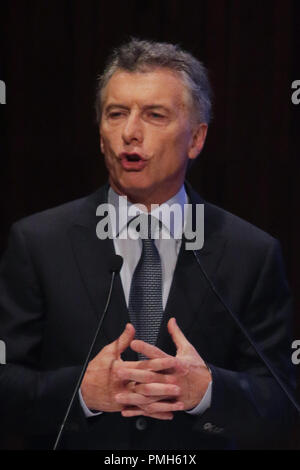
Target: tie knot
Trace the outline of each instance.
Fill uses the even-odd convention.
[[[143,213],[138,216],[130,223],[131,227],[135,228],[135,230],[139,233],[139,237],[144,240],[148,240],[156,238],[158,238],[158,235],[157,228],[160,227],[160,221],[156,218],[152,216],[149,214],[145,214]]]

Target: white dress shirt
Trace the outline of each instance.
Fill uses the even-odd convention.
[[[182,186],[178,193],[161,206],[156,206],[151,212],[151,216],[161,221],[161,229],[157,226],[154,235],[155,243],[161,259],[162,273],[162,280],[163,308],[165,309],[181,244],[181,240],[184,229],[185,219],[184,205],[188,203],[188,199],[184,186]],[[130,221],[134,219],[138,213],[143,213],[143,210],[129,202],[126,197],[120,196],[110,187],[108,194],[108,203],[111,205],[112,213],[110,213],[111,229],[114,236],[113,241],[116,254],[120,255],[123,259],[123,264],[120,273],[121,280],[127,306],[128,308],[131,281],[142,252],[142,241],[140,238],[136,239],[136,231],[130,226]],[[187,411],[190,414],[201,414],[211,405],[211,387],[212,383],[210,382],[205,394],[199,404],[192,410]],[[178,204],[177,209],[181,209],[181,217],[168,217],[166,211],[166,217],[164,217],[164,208],[167,212],[172,204]],[[92,412],[87,408],[79,390],[79,398],[86,417],[95,416],[102,412],[96,413]]]

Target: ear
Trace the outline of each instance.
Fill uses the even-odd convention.
[[[101,152],[104,156],[104,145],[102,136],[101,131],[101,126],[99,126],[99,134],[100,146]]]
[[[188,158],[193,160],[194,159],[200,154],[204,145],[207,133],[208,128],[208,124],[202,123],[197,125],[193,133],[192,142],[188,152]]]

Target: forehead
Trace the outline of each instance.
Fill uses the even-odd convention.
[[[188,100],[188,91],[179,73],[168,69],[160,68],[144,72],[129,72],[121,70],[117,70],[110,79],[103,92],[102,102],[104,106],[115,103],[122,104],[128,104],[132,102],[143,105],[151,105],[155,104],[173,107],[186,107]]]

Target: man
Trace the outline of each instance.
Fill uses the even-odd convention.
[[[280,440],[291,427],[292,410],[287,398],[203,277],[200,263],[224,299],[272,363],[283,381],[291,383],[289,352],[290,296],[284,275],[278,243],[270,236],[236,217],[202,200],[185,181],[187,166],[200,154],[205,141],[210,115],[210,88],[204,67],[193,56],[172,45],[133,40],[114,51],[99,82],[96,106],[99,123],[101,148],[109,174],[109,184],[87,197],[24,219],[13,226],[9,244],[1,266],[1,337],[7,346],[7,365],[2,367],[0,378],[3,425],[23,437],[28,447],[52,447],[107,298],[110,281],[110,259],[115,252],[123,257],[123,266],[116,280],[110,305],[60,444],[63,449],[193,449],[234,448],[238,445],[259,446]],[[205,241],[202,249],[187,249],[185,229],[186,218],[162,224],[156,211],[175,204],[184,212],[184,206],[189,203],[194,214],[196,206],[204,204]],[[102,237],[97,229],[99,208],[108,202],[119,214],[124,211],[125,196],[131,206],[140,208],[140,228],[146,213],[150,214],[151,234],[139,239],[130,236],[135,218],[129,217],[116,228],[114,218],[110,221],[114,239]],[[129,232],[127,237],[120,236],[125,229]]]

